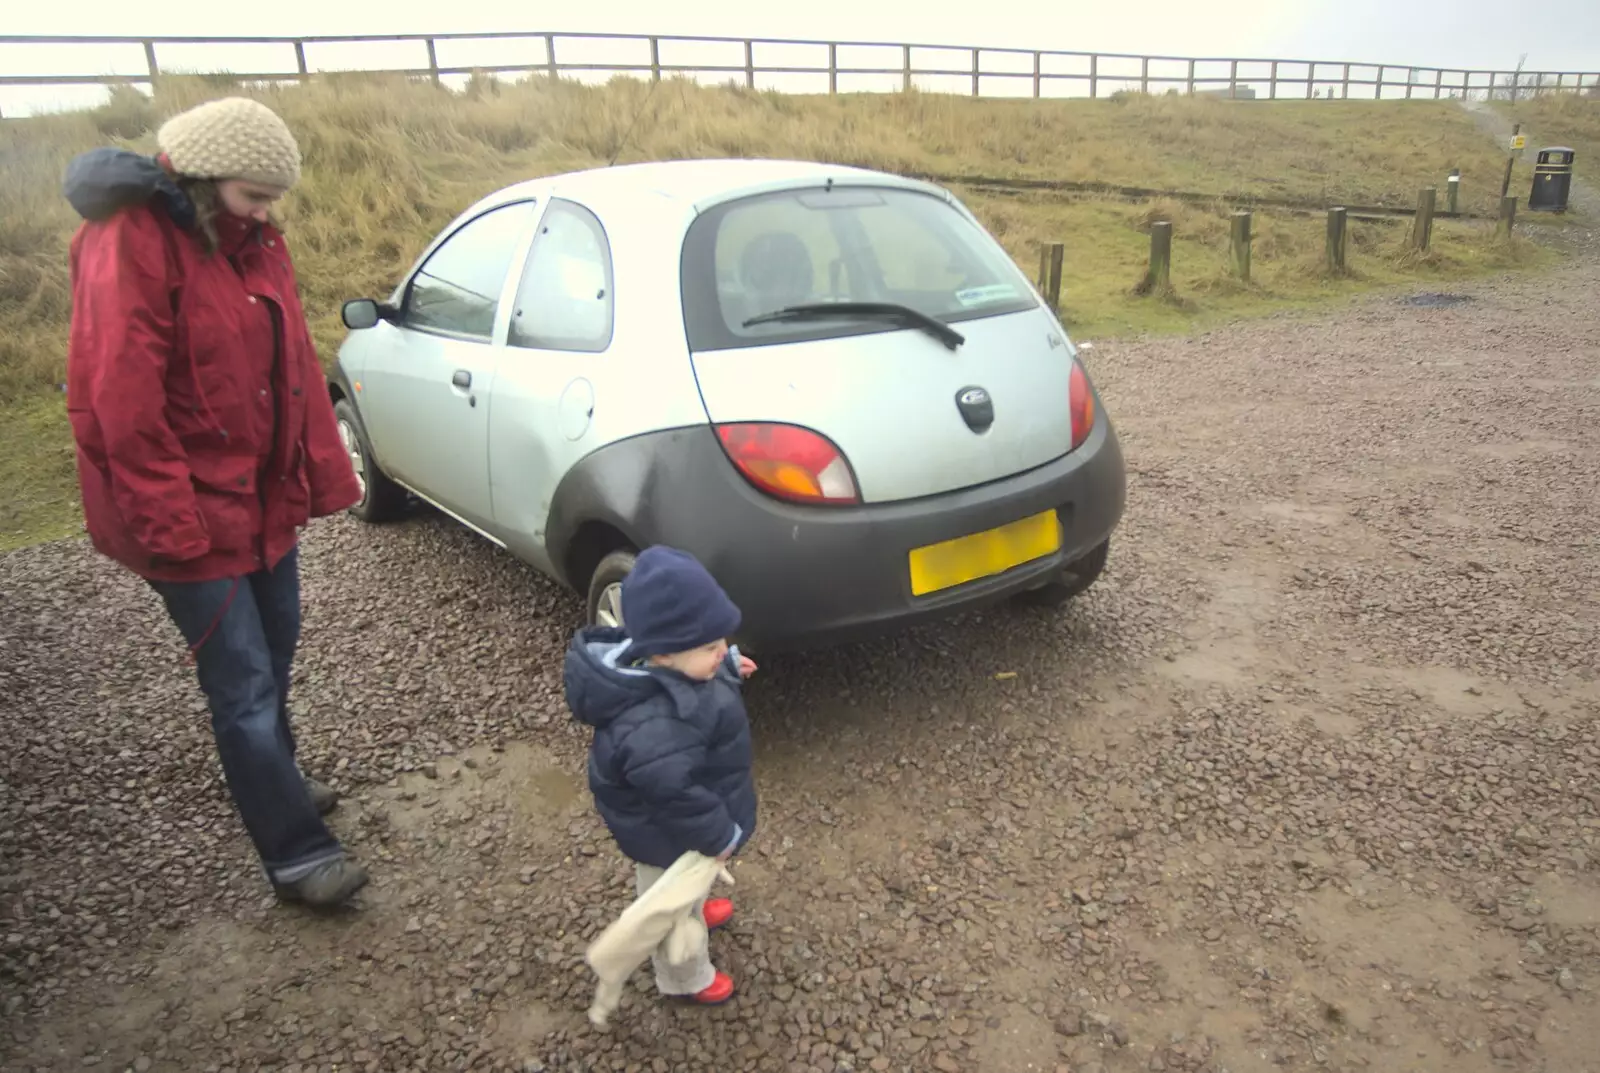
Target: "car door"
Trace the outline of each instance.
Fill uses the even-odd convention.
[[[547,205],[518,277],[507,326],[506,345],[498,364],[490,428],[490,468],[495,527],[512,549],[547,569],[550,565],[544,547],[545,525],[555,487],[566,470],[591,447],[588,441],[595,401],[594,365],[611,345],[615,315],[611,250],[603,224],[591,210],[566,199],[552,198]]]
[[[386,337],[373,341],[362,375],[361,416],[376,456],[393,478],[475,528],[486,529],[492,522],[488,451],[489,401],[499,360],[496,339],[512,259],[534,222],[536,203],[526,199],[493,208],[463,223],[426,258],[403,288],[397,324],[380,326]]]

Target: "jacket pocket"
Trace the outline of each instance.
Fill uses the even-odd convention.
[[[256,462],[255,458],[201,454],[190,456],[189,467],[198,507],[210,536],[213,550],[235,551],[254,547],[259,534],[261,513]]]

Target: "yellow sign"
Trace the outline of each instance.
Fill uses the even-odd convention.
[[[1511,151],[1522,151],[1525,147],[1525,136],[1518,134],[1511,137]]]

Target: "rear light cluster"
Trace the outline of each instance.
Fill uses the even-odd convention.
[[[716,431],[724,450],[743,476],[761,491],[797,503],[839,505],[860,503],[859,491],[848,462],[834,444],[821,434],[798,426],[773,423],[736,423],[716,426]]]
[[[1093,428],[1095,417],[1094,397],[1085,371],[1077,361],[1073,359],[1069,382],[1069,405],[1071,420],[1071,448],[1075,450],[1083,444]]]

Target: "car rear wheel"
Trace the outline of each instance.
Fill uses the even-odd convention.
[[[1017,599],[1020,603],[1038,607],[1053,607],[1060,606],[1088,589],[1103,573],[1108,557],[1109,543],[1107,539],[1076,560],[1064,566],[1058,578],[1041,586],[1018,594]]]
[[[633,568],[636,560],[636,551],[625,547],[607,554],[596,567],[589,582],[587,604],[588,614],[587,621],[590,626],[621,627],[623,623],[621,604],[621,582]]]
[[[376,463],[359,419],[348,400],[340,399],[333,405],[340,442],[349,457],[362,492],[362,498],[349,512],[370,524],[396,519],[405,511],[407,492],[387,477]]]

